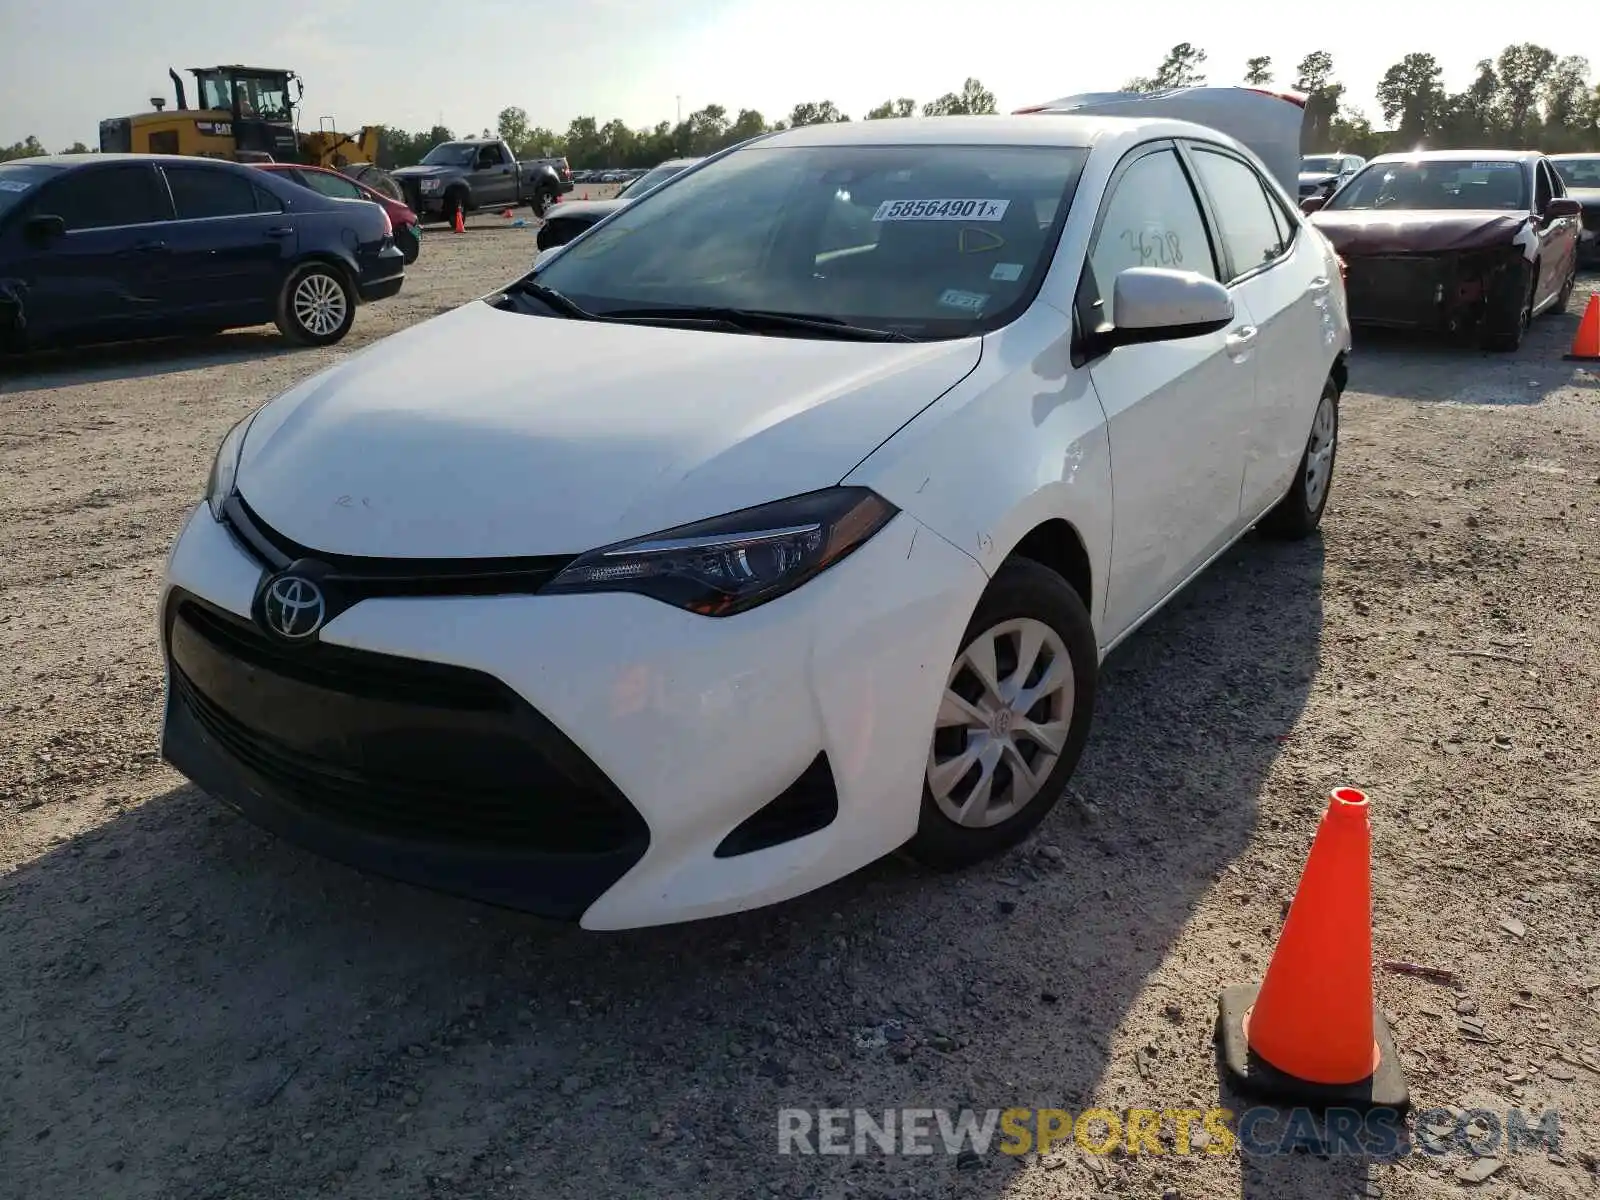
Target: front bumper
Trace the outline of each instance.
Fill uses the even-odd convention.
[[[789,595],[734,618],[706,619],[639,596],[405,596],[362,600],[327,623],[316,650],[331,666],[268,660],[248,618],[265,567],[202,504],[191,516],[173,549],[162,607],[168,681],[162,752],[184,775],[260,824],[335,859],[410,882],[607,930],[661,924],[733,912],[797,896],[841,877],[901,845],[916,829],[929,739],[948,666],[987,578],[974,560],[903,514],[848,559]],[[830,775],[837,813],[823,828],[731,855],[724,840],[820,769]]]

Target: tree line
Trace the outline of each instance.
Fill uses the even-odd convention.
[[[1213,81],[1289,87],[1308,96],[1304,149],[1309,152],[1343,151],[1368,156],[1393,149],[1489,147],[1600,151],[1600,84],[1593,82],[1589,60],[1531,43],[1509,45],[1495,58],[1478,61],[1471,85],[1457,93],[1444,88],[1442,67],[1430,52],[1407,53],[1383,74],[1374,96],[1382,127],[1351,101],[1328,50],[1311,51],[1281,78],[1270,56],[1249,56],[1238,79]],[[510,106],[499,113],[494,130],[485,129],[475,136],[502,136],[521,158],[565,156],[573,168],[648,167],[670,158],[700,156],[768,131],[852,119],[830,100],[797,103],[787,115],[771,122],[758,110],[709,104],[681,120],[635,129],[622,120],[580,115],[563,131],[530,125],[526,109]],[[958,90],[921,104],[908,97],[888,99],[865,113],[863,119],[997,113],[995,95],[971,77]],[[1146,91],[1207,83],[1207,52],[1185,41],[1170,48],[1152,75],[1125,81],[1125,90]],[[383,126],[379,165],[391,168],[415,164],[437,143],[472,135],[438,125],[418,132]],[[48,153],[36,137],[0,149],[0,161]],[[65,152],[88,150],[80,141]]]
[[[1600,85],[1592,81],[1590,61],[1579,55],[1562,56],[1533,42],[1507,45],[1497,57],[1476,62],[1473,81],[1463,91],[1451,92],[1443,86],[1443,68],[1430,52],[1411,52],[1389,67],[1377,85],[1374,99],[1385,126],[1377,129],[1363,109],[1350,103],[1346,88],[1337,80],[1332,55],[1323,49],[1307,54],[1281,82],[1307,96],[1307,125],[1304,147],[1308,152],[1342,151],[1364,155],[1414,148],[1538,148],[1550,153],[1600,149]],[[1124,89],[1144,91],[1206,83],[1207,52],[1185,41],[1170,48],[1153,75],[1126,81]],[[1266,87],[1280,82],[1270,56],[1248,57],[1239,83]]]

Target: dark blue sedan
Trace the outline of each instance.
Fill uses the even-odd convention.
[[[194,157],[99,154],[43,157],[0,163],[0,347],[14,350],[214,331],[273,322],[292,342],[328,346],[343,338],[353,323],[356,305],[395,295],[404,283],[404,259],[384,210],[371,202],[330,198],[243,165]]]

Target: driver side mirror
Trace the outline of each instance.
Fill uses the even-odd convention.
[[[1221,331],[1233,321],[1235,314],[1233,301],[1225,286],[1196,272],[1141,267],[1123,270],[1115,279],[1112,309],[1116,324],[1101,326],[1085,339],[1084,351],[1092,359],[1121,346],[1191,338]]]
[[[1324,207],[1329,197],[1323,196],[1310,196],[1300,201],[1300,209],[1303,214],[1309,215],[1318,211]]]
[[[65,220],[59,215],[41,214],[30,218],[23,226],[24,235],[30,244],[41,246],[66,234]]]
[[[1549,201],[1544,209],[1543,216],[1546,222],[1552,222],[1559,219],[1580,217],[1583,212],[1583,205],[1577,200],[1570,197],[1557,197]]]

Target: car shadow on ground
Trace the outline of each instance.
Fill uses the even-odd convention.
[[[25,1194],[273,1196],[330,1188],[345,1196],[496,1195],[502,1175],[537,1197],[955,1196],[998,1199],[1017,1183],[1014,1157],[778,1155],[779,1108],[1016,1107],[1209,1107],[1211,1027],[1216,986],[1248,980],[1263,964],[1212,962],[1207,951],[1174,945],[1255,830],[1258,806],[1272,766],[1307,701],[1322,643],[1322,541],[1282,545],[1248,538],[1107,661],[1094,734],[1070,793],[1027,847],[968,873],[932,876],[892,858],[834,886],[776,908],[703,923],[618,934],[591,934],[369,878],[268,837],[187,786],[123,811],[0,880],[0,1024],[1,1156]],[[1272,1200],[1330,1195],[1327,1174],[1273,1164]],[[1080,1190],[1118,1164],[1074,1164]]]
[[[298,349],[268,325],[217,334],[126,342],[32,353],[0,360],[0,395],[11,390],[50,390],[87,384],[155,377],[202,368],[296,353]]]
[[[1417,402],[1503,407],[1537,405],[1558,387],[1595,386],[1592,364],[1565,361],[1562,356],[1570,350],[1590,292],[1600,287],[1600,277],[1580,275],[1578,289],[1564,312],[1544,314],[1535,320],[1521,347],[1512,353],[1485,352],[1470,338],[1363,327],[1355,330],[1349,387],[1351,391]]]

